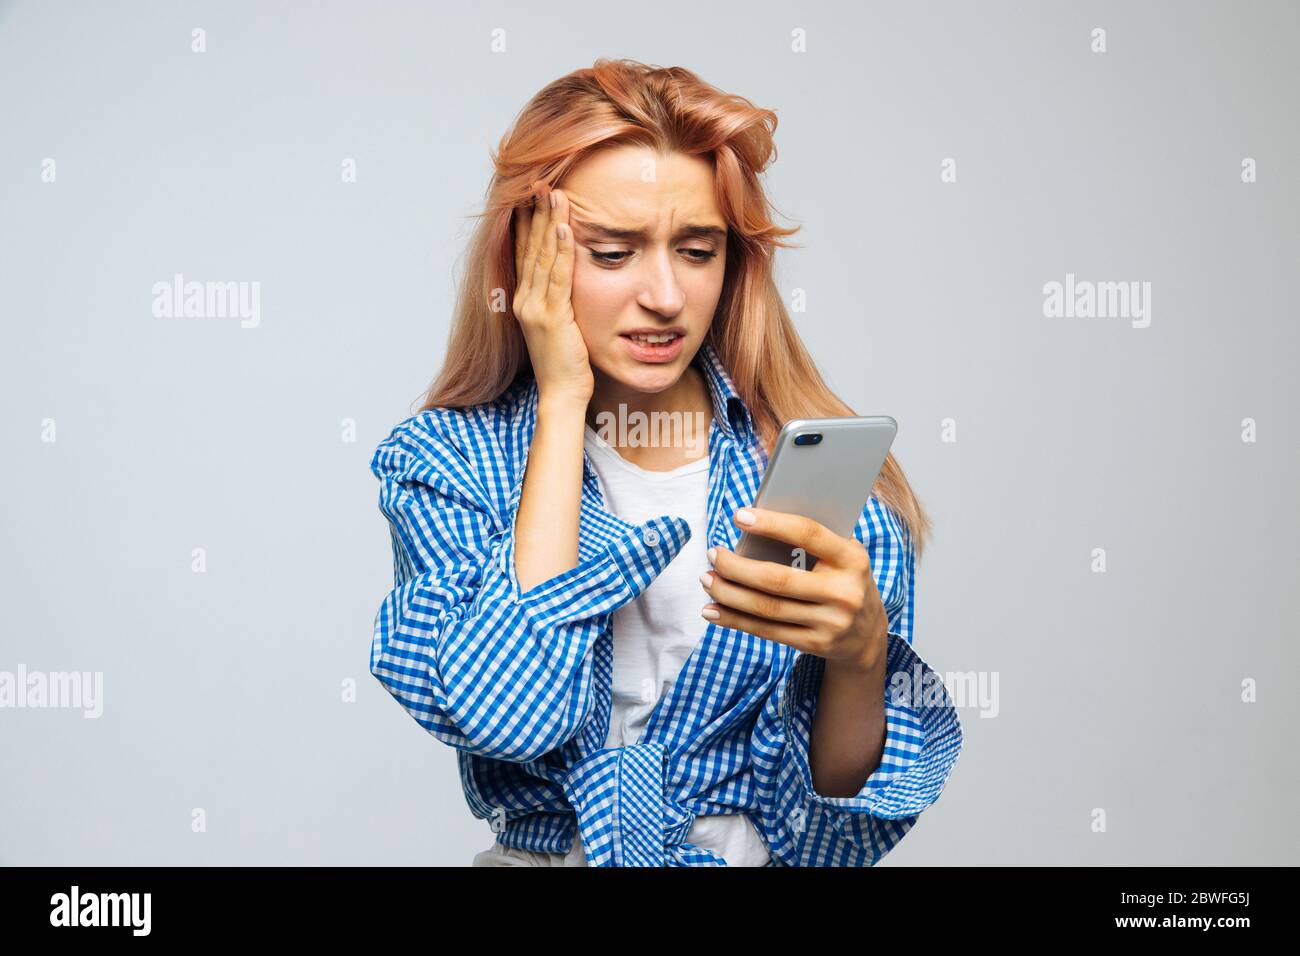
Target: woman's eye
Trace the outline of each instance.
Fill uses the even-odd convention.
[[[598,261],[613,264],[617,264],[623,262],[633,254],[629,251],[599,252],[592,249],[591,256]],[[712,250],[693,248],[686,248],[682,250],[691,261],[698,262],[706,262],[716,257],[717,252]]]

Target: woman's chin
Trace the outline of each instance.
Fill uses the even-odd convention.
[[[655,393],[671,387],[679,380],[681,374],[677,362],[666,364],[646,365],[634,362],[630,368],[628,363],[622,364],[616,377],[624,386],[646,393]]]
[[[681,376],[683,365],[680,359],[671,362],[659,363],[646,363],[624,356],[610,356],[597,366],[606,378],[627,388],[648,393],[658,392],[674,385]]]

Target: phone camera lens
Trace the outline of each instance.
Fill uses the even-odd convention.
[[[794,442],[797,445],[819,444],[822,439],[821,433],[804,433],[795,437]]]

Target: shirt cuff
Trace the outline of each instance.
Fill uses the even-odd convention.
[[[901,819],[918,815],[937,800],[961,750],[962,731],[955,707],[939,676],[929,668],[903,637],[891,631],[888,636],[885,700],[886,736],[880,765],[866,780],[861,790],[851,797],[828,797],[815,792],[808,755],[825,658],[798,651],[782,692],[780,711],[787,743],[783,759],[793,762],[794,775],[801,783],[805,799],[829,809],[863,813],[882,819]]]
[[[690,537],[689,523],[684,519],[666,515],[651,519],[610,540],[595,554],[579,562],[576,566],[522,591],[515,566],[515,535],[510,531],[495,559],[500,571],[508,577],[510,592],[532,624],[542,629],[585,620],[616,609],[639,596],[676,556]]]

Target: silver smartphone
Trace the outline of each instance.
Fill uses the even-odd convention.
[[[756,507],[808,516],[844,537],[852,536],[897,433],[897,422],[890,416],[864,416],[791,420],[784,425],[777,438],[754,502]],[[735,552],[748,557],[811,570],[818,556],[804,553],[794,545],[744,531]]]

